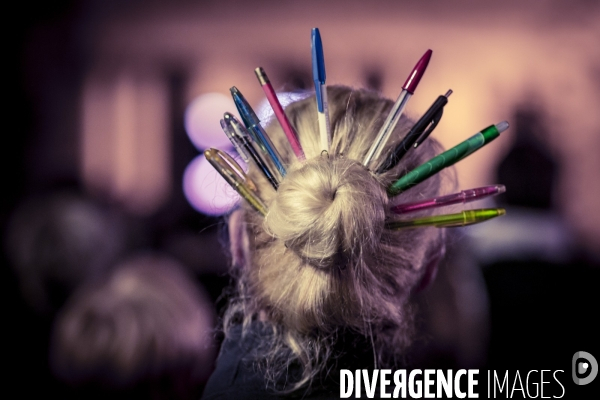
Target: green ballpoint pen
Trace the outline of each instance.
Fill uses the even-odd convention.
[[[496,209],[484,209],[466,210],[459,213],[451,214],[446,214],[426,217],[409,220],[394,221],[386,223],[386,228],[394,230],[432,226],[440,228],[449,227],[459,227],[479,223],[500,216],[505,215],[505,209],[500,208]]]
[[[507,121],[503,121],[497,124],[489,126],[471,137],[414,169],[391,184],[387,190],[390,197],[395,196],[402,192],[432,176],[443,169],[448,167],[463,159],[474,152],[498,137],[500,133],[508,129],[509,125]]]

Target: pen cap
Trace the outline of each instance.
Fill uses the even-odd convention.
[[[427,50],[418,62],[404,84],[402,88],[412,94],[413,94],[417,87],[427,67],[430,60],[432,54],[432,50]]]
[[[324,84],[326,80],[326,72],[325,68],[323,47],[321,38],[320,33],[318,28],[313,28],[311,36],[312,44],[312,61],[313,80],[317,83]]]
[[[230,88],[231,94],[239,114],[242,120],[247,128],[260,123],[260,121],[253,110],[250,105],[238,89],[234,86]]]

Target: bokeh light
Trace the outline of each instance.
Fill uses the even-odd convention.
[[[276,93],[278,99],[280,103],[284,109],[291,103],[301,100],[311,95],[311,91],[307,91],[303,92],[280,92]],[[256,113],[263,126],[269,122],[275,116],[273,110],[268,101],[266,97],[258,104],[255,110]]]
[[[183,178],[183,188],[185,196],[194,209],[204,214],[215,216],[223,215],[232,210],[238,203],[240,198],[236,191],[228,184],[210,164],[202,153],[192,161],[185,170]],[[243,169],[245,168],[238,156],[232,151],[227,152],[239,162]]]
[[[207,93],[199,96],[190,103],[185,112],[184,121],[186,131],[190,139],[196,148],[200,151],[211,147],[218,148],[228,147],[231,145],[228,139],[220,127],[220,120],[225,112],[230,112],[237,116],[235,104],[230,97],[220,93]]]

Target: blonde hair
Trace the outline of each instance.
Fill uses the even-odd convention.
[[[237,216],[230,221],[231,234],[242,244],[242,260],[234,271],[237,281],[237,292],[230,302],[224,321],[226,336],[234,325],[243,322],[244,332],[252,321],[262,317],[271,330],[257,359],[272,384],[277,380],[277,373],[294,363],[301,365],[302,376],[284,390],[295,390],[307,384],[322,371],[333,354],[333,345],[340,332],[351,332],[370,341],[379,364],[393,363],[409,342],[411,318],[408,296],[423,275],[424,265],[443,248],[441,230],[433,228],[394,231],[383,228],[390,215],[386,188],[395,178],[437,154],[441,146],[430,138],[415,151],[409,152],[396,167],[380,175],[372,173],[404,136],[412,124],[406,117],[401,118],[379,159],[366,168],[361,163],[393,103],[374,92],[333,85],[328,90],[332,142],[329,152],[321,154],[315,95],[288,105],[285,112],[296,129],[307,160],[302,164],[295,158],[278,122],[271,123],[265,128],[289,169],[276,192],[253,165],[248,174],[257,184],[261,196],[270,209],[265,218],[245,204],[242,208],[243,217]],[[440,176],[435,176],[401,195],[405,199],[427,198],[440,194]]]

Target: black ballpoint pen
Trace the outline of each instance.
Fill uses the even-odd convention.
[[[448,103],[448,97],[452,94],[452,90],[448,90],[447,94],[439,96],[423,116],[419,119],[400,143],[380,166],[376,171],[377,175],[383,173],[396,166],[413,145],[416,147],[424,141],[435,128],[441,119],[443,112],[443,107]]]

